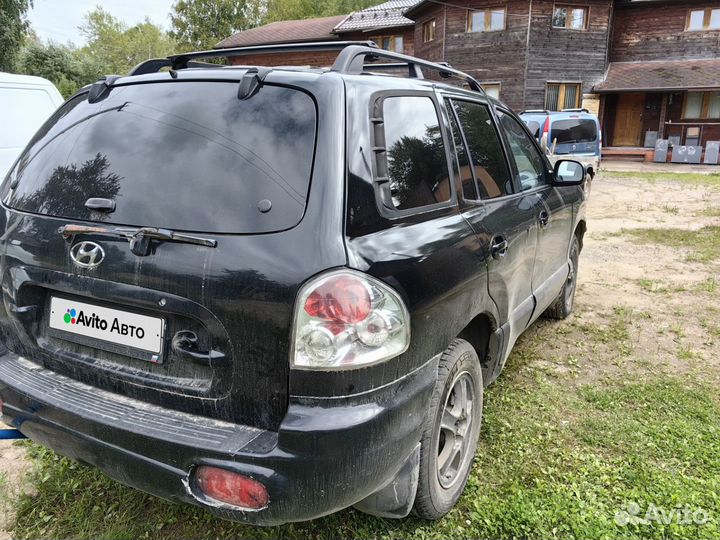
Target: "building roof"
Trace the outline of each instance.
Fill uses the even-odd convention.
[[[404,12],[418,3],[421,0],[391,0],[353,13],[349,15],[339,24],[333,29],[337,33],[362,30],[368,31],[376,29],[400,27],[414,25],[414,21],[403,16]]]
[[[444,5],[436,0],[421,0],[414,3],[414,5],[406,9],[405,16],[409,17],[413,17],[422,10],[426,7],[431,6],[440,6]]]
[[[610,63],[605,80],[593,87],[595,91],[601,93],[627,91],[645,91],[652,90],[665,91],[714,88],[720,88],[720,58],[712,59],[680,60],[667,61],[615,62]]]
[[[239,32],[219,42],[214,48],[224,48],[283,43],[328,41],[340,39],[332,30],[348,16],[340,15],[338,16],[273,22],[262,26]]]

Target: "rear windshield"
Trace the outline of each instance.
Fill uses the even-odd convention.
[[[557,144],[579,143],[592,142],[597,141],[597,128],[596,123],[592,120],[571,119],[567,120],[557,120],[552,123],[551,141],[557,140]]]
[[[238,100],[238,82],[188,82],[182,81],[114,87],[105,99],[91,105],[83,94],[63,106],[36,136],[18,163],[17,187],[5,201],[15,209],[46,215],[135,226],[151,226],[180,230],[237,233],[269,232],[290,228],[299,222],[304,212],[312,168],[316,127],[316,108],[313,99],[300,90],[266,84],[250,99]],[[92,211],[84,206],[91,196],[115,200],[115,211],[105,214]]]

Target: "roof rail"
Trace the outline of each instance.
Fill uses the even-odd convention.
[[[333,71],[345,74],[362,74],[364,70],[370,66],[365,63],[367,56],[372,60],[383,58],[399,61],[393,67],[404,65],[408,66],[411,76],[420,79],[424,78],[421,68],[426,68],[437,72],[444,78],[454,77],[463,80],[468,83],[473,90],[484,93],[481,84],[474,78],[468,74],[450,67],[447,63],[437,63],[382,49],[365,45],[353,44],[342,49],[332,67]],[[371,67],[375,69],[384,64],[378,64]]]
[[[589,110],[585,108],[565,108],[560,111],[562,112],[576,112],[589,113]]]
[[[549,114],[552,112],[551,111],[544,109],[526,109],[528,110],[524,110],[518,114]]]
[[[467,82],[472,89],[484,94],[482,87],[478,81],[467,73],[455,69],[445,62],[437,63],[381,49],[372,41],[324,41],[326,42],[287,43],[206,50],[175,54],[163,59],[150,59],[138,65],[129,74],[138,75],[156,72],[165,67],[175,70],[193,67],[222,67],[216,64],[196,62],[195,59],[230,57],[262,53],[340,51],[331,69],[337,72],[347,74],[361,74],[367,67],[377,71],[408,67],[410,77],[424,79],[421,67],[438,72],[442,78],[457,78]],[[395,63],[365,64],[366,59],[372,62],[380,58],[397,61]]]
[[[324,42],[292,43],[287,43],[216,49],[175,54],[169,56],[165,59],[151,59],[140,64],[131,71],[129,75],[137,75],[156,72],[165,67],[170,67],[175,70],[191,67],[222,67],[216,64],[191,62],[192,60],[206,58],[216,58],[240,56],[262,53],[311,52],[341,50],[349,46],[358,45],[371,49],[378,48],[373,41],[326,41]]]

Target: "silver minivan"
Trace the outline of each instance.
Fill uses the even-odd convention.
[[[591,180],[600,168],[602,145],[602,135],[598,118],[586,109],[566,109],[558,112],[554,112],[543,110],[531,110],[523,111],[519,116],[525,123],[547,153],[551,163],[561,159],[570,157],[582,163],[586,168]]]

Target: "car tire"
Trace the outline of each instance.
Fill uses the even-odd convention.
[[[561,320],[567,318],[572,312],[574,305],[574,299],[577,281],[577,276],[580,248],[580,243],[577,235],[573,235],[572,243],[570,249],[568,260],[569,271],[568,276],[558,297],[552,305],[544,312],[544,317]]]
[[[483,392],[483,383],[481,366],[475,349],[465,340],[455,339],[441,356],[438,369],[438,375],[426,419],[421,442],[419,480],[413,511],[420,518],[432,520],[439,519],[452,509],[462,494],[469,475],[477,446],[482,418]]]

